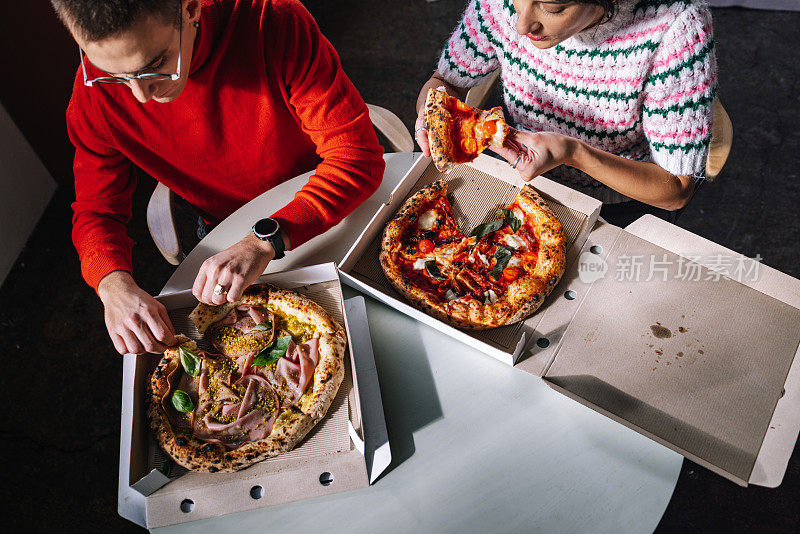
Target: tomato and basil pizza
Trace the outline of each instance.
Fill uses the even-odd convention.
[[[562,226],[545,201],[528,185],[523,187],[514,201],[505,208],[498,209],[493,219],[476,227],[469,235],[464,235],[456,223],[447,194],[447,182],[438,179],[409,198],[385,228],[381,242],[380,263],[387,278],[394,288],[414,306],[447,323],[463,329],[478,330],[501,326],[520,321],[537,310],[561,278],[565,267],[565,236]]]

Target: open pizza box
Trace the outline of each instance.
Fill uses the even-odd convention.
[[[442,174],[434,166],[429,158],[420,158],[396,187],[385,204],[381,206],[340,264],[340,271],[344,282],[435,328],[512,366],[523,353],[523,349],[533,341],[539,319],[538,313],[522,322],[507,326],[478,332],[466,332],[450,326],[409,305],[394,289],[386,279],[378,259],[381,236],[386,223],[397,211],[405,200],[425,186],[444,177],[448,182],[448,193],[456,220],[462,230],[468,231],[480,224],[493,219],[497,208],[507,206],[513,201],[524,184],[518,173],[505,162],[482,154],[472,163],[456,166],[449,174]],[[567,245],[567,267],[576,260],[579,251],[598,217],[601,205],[599,201],[572,189],[542,177],[537,177],[531,183],[548,203],[564,227]]]
[[[624,229],[597,220],[594,201],[540,177],[531,182],[544,196],[564,226],[567,239],[567,263],[565,275],[539,311],[519,325],[475,333],[461,332],[409,306],[384,279],[377,258],[381,229],[408,196],[442,175],[424,158],[401,183],[342,261],[340,268],[344,281],[404,312],[500,360],[539,377],[557,391],[625,425],[741,485],[779,486],[800,430],[800,281],[655,217],[646,215]],[[510,174],[508,165],[483,156],[470,165],[459,166],[446,176],[454,197],[454,213],[467,214],[462,229],[475,227],[497,205],[511,203],[521,182]]]
[[[292,451],[266,460],[234,473],[200,473],[188,471],[174,463],[160,448],[150,434],[145,409],[146,379],[159,359],[156,355],[125,355],[119,486],[119,511],[122,516],[142,526],[152,528],[336,493],[368,486],[388,467],[391,457],[363,297],[344,300],[335,264],[329,263],[261,276],[258,280],[297,291],[317,302],[346,328],[348,344],[345,356],[345,378],[327,414]],[[187,317],[197,302],[189,290],[158,296],[168,310],[175,329],[198,341],[201,348],[209,348]]]

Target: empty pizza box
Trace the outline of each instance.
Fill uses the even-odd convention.
[[[363,297],[357,297],[345,301],[335,265],[330,263],[261,276],[258,281],[294,290],[313,299],[346,328],[348,343],[345,359],[345,378],[327,414],[292,451],[234,473],[195,473],[178,466],[163,452],[151,436],[145,410],[146,380],[159,359],[153,355],[125,355],[119,486],[119,514],[143,526],[152,528],[304,499],[369,486],[389,464],[391,457]],[[168,310],[175,329],[198,341],[202,349],[208,347],[187,316],[197,303],[190,290],[158,296]]]
[[[547,201],[564,226],[567,239],[567,266],[562,280],[535,315],[518,324],[480,332],[462,332],[408,305],[385,279],[378,261],[379,243],[384,226],[406,198],[436,179],[447,178],[456,217],[464,231],[492,218],[495,208],[511,203],[524,182],[507,164],[484,155],[470,164],[459,166],[445,176],[423,157],[399,184],[386,204],[381,207],[340,264],[342,280],[405,313],[500,360],[539,377],[556,390],[662,444],[737,483],[774,487],[780,484],[800,430],[800,281],[655,217],[646,215],[624,229],[597,220],[600,202],[539,176],[531,182]]]

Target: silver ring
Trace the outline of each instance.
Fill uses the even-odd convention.
[[[520,150],[518,153],[518,156],[514,162],[510,165],[512,169],[516,169],[517,166],[522,156],[522,152]]]
[[[213,293],[216,295],[224,295],[228,293],[228,291],[223,285],[219,284],[218,284],[213,288]]]
[[[427,131],[427,128],[425,127],[420,127],[416,129],[415,130],[415,137],[420,130],[424,130]]]

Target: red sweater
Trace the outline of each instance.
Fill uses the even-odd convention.
[[[271,215],[277,219],[295,247],[332,227],[377,189],[384,170],[383,156],[363,101],[341,68],[338,56],[305,8],[296,0],[217,0],[204,2],[187,85],[179,97],[171,103],[139,103],[125,85],[84,86],[82,71],[78,70],[67,114],[68,134],[76,149],[74,164],[76,199],[73,205],[73,241],[79,253],[83,277],[94,289],[102,278],[114,270],[131,270],[131,242],[124,229],[131,216],[131,196],[135,186],[132,162],[213,219],[222,220],[246,202],[292,177],[316,168],[316,172],[290,203]],[[90,78],[104,74],[86,62]]]

